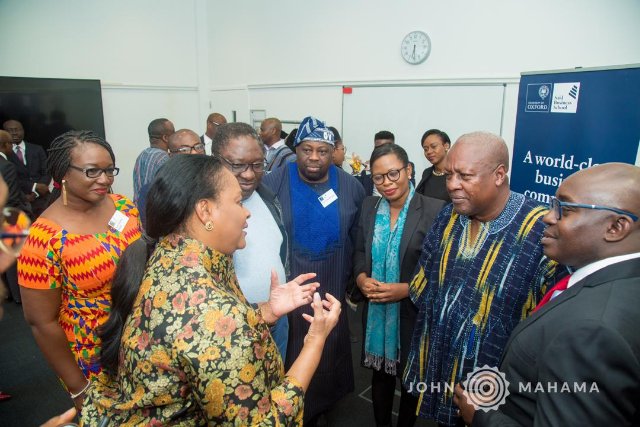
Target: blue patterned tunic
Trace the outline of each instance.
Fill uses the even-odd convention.
[[[470,218],[456,214],[451,204],[443,209],[425,240],[417,272],[410,284],[410,297],[419,310],[404,378],[404,385],[412,393],[419,396],[419,415],[446,425],[455,425],[457,408],[452,402],[454,384],[464,381],[473,369],[485,365],[497,367],[510,333],[521,319],[525,318],[555,279],[557,264],[544,256],[540,242],[545,226],[541,220],[547,209],[520,194],[512,192],[502,213],[493,221],[482,223],[475,242],[470,238]]]

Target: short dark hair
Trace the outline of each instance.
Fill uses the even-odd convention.
[[[149,139],[160,138],[165,134],[165,123],[169,121],[168,119],[164,118],[159,118],[151,121],[148,127],[148,133]]]
[[[219,125],[212,141],[212,155],[219,156],[222,149],[227,146],[230,140],[243,136],[247,136],[253,138],[258,144],[263,153],[266,151],[263,142],[254,128],[248,124],[240,122],[234,122]]]
[[[409,164],[409,160],[407,152],[401,146],[394,143],[380,145],[374,149],[371,155],[369,162],[370,168],[372,168],[375,161],[384,156],[390,154],[394,154],[398,157],[406,168]]]
[[[297,135],[298,129],[299,128],[293,128],[285,140],[285,145],[288,147],[295,153],[295,147],[294,143]]]
[[[424,142],[426,138],[432,135],[436,135],[442,140],[443,144],[446,143],[450,145],[451,145],[451,141],[447,133],[438,129],[431,129],[426,131],[423,135],[421,139],[421,147]]]
[[[221,176],[223,168],[220,160],[214,157],[203,155],[181,155],[170,158],[159,170],[147,194],[146,211],[146,234],[128,247],[120,258],[111,289],[112,302],[110,315],[107,321],[98,331],[102,344],[100,363],[108,374],[113,375],[117,373],[121,340],[124,324],[131,311],[145,273],[147,262],[159,238],[183,230],[188,220],[192,215],[199,200],[206,199],[217,200],[223,187]]]
[[[389,139],[393,142],[395,142],[395,137],[393,133],[389,131],[383,130],[378,132],[377,132],[374,137],[374,142],[375,140],[384,139]]]
[[[332,126],[329,126],[328,128],[334,135],[334,140],[335,142],[342,141],[341,135],[340,134],[336,128]]]

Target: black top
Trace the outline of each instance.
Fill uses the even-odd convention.
[[[452,202],[446,189],[446,179],[445,175],[439,176],[433,174],[433,166],[426,169],[423,173],[421,181],[416,188],[416,192],[426,196],[442,200],[448,203]]]

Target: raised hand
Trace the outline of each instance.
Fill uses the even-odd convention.
[[[328,335],[337,323],[341,312],[341,303],[334,297],[331,294],[325,293],[326,300],[322,301],[319,293],[315,293],[313,297],[312,307],[314,311],[313,317],[303,312],[303,317],[311,324],[304,340],[305,342],[314,341],[323,344]]]
[[[279,284],[276,272],[272,269],[271,276],[271,286],[270,295],[268,303],[272,313],[278,318],[288,313],[301,306],[312,302],[314,292],[320,286],[318,282],[314,282],[305,284],[305,282],[316,277],[316,273],[309,273],[301,274],[291,281],[283,285]]]

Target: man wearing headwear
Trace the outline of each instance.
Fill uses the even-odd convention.
[[[419,397],[419,416],[435,420],[442,426],[464,425],[453,402],[453,388],[477,368],[497,366],[510,334],[517,324],[533,310],[548,286],[553,284],[558,274],[566,274],[565,270],[543,255],[540,243],[545,228],[542,219],[548,209],[510,189],[508,180],[509,154],[504,139],[487,132],[474,132],[460,137],[447,154],[447,189],[453,202],[443,208],[425,239],[416,274],[409,285],[410,297],[418,311],[403,381],[407,390]]]
[[[356,179],[332,164],[334,145],[334,135],[321,120],[308,116],[302,121],[294,142],[297,156],[296,161],[274,171],[263,179],[263,183],[276,194],[282,205],[284,225],[291,240],[291,250],[290,277],[295,277],[302,272],[315,272],[321,286],[320,291],[330,293],[344,303],[346,287],[352,273],[352,257],[359,210],[365,195],[364,190]],[[315,426],[319,416],[345,395],[354,389],[353,370],[347,316],[344,310],[337,325],[329,336],[318,368],[305,395],[304,426]],[[300,352],[309,326],[301,313],[311,313],[308,307],[301,307],[290,314],[290,338],[287,349],[286,366],[290,367]]]

